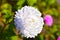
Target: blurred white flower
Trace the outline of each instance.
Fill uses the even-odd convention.
[[[36,9],[32,7],[28,6],[24,6],[21,10],[16,11],[15,17],[14,21],[16,26],[16,29],[20,31],[20,34],[22,34],[22,36],[29,38],[30,37],[31,38],[35,38],[35,36],[37,36],[42,30],[44,22],[43,23],[43,18],[41,17],[41,13]]]

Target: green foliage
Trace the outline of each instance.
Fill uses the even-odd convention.
[[[50,33],[53,33],[57,32],[57,26],[55,25],[54,24],[53,28],[50,29]]]
[[[42,1],[44,2],[41,2],[41,5],[45,7],[46,6],[46,2]]]
[[[33,6],[37,1],[38,0],[27,0],[28,5]]]
[[[48,0],[48,5],[52,5],[52,4],[56,3],[56,0]]]
[[[42,35],[38,35],[37,40],[44,40],[44,35],[40,34]]]
[[[4,18],[9,18],[11,15],[12,8],[10,4],[6,3],[4,5],[3,3],[1,7],[2,13]]]
[[[11,40],[18,40],[18,36],[13,36],[12,35]]]
[[[55,36],[54,35],[50,35],[50,37],[53,39],[51,40],[55,40]]]
[[[17,5],[17,9],[21,9],[22,5],[24,4],[25,0],[18,0],[17,4],[15,5]]]

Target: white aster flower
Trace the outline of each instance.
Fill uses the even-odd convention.
[[[19,30],[22,35],[23,36],[29,38],[30,37],[31,38],[35,38],[35,36],[37,36],[42,30],[44,22],[43,23],[43,18],[41,17],[41,13],[36,9],[32,7],[28,6],[24,6],[21,10],[16,11],[15,17],[14,21],[16,26],[16,29]]]

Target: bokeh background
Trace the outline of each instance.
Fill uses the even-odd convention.
[[[58,38],[59,36],[60,38],[60,0],[0,0],[0,40],[57,40]],[[18,35],[18,32],[15,27],[14,23],[14,19],[15,11],[17,11],[17,10],[22,8],[22,7],[26,5],[28,6],[32,6],[36,8],[42,13],[42,17],[43,17],[47,14],[51,15],[53,19],[53,23],[52,26],[50,26],[44,25],[42,32],[39,34],[38,35],[36,38],[27,38],[29,39],[22,37],[20,36],[22,35]]]

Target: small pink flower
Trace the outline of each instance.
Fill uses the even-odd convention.
[[[47,26],[52,26],[53,20],[52,16],[50,15],[45,15],[44,20]]]
[[[56,39],[59,40],[60,40],[60,36]]]

